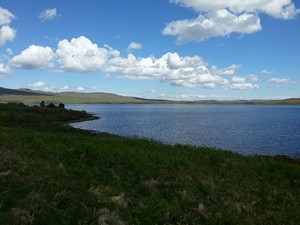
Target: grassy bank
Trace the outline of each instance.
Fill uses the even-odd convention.
[[[146,140],[121,138],[108,135],[98,135],[64,126],[66,121],[90,118],[87,113],[61,109],[31,108],[19,105],[0,104],[0,224],[62,224],[66,225],[143,224],[265,224],[297,224],[300,220],[300,160],[283,157],[246,157],[233,153],[211,149],[182,146],[170,146]]]

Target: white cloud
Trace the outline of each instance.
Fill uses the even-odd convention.
[[[11,71],[10,67],[1,63],[0,64],[0,76],[3,75],[8,75],[12,72]]]
[[[7,50],[6,48],[6,52],[10,55],[13,55],[13,53],[12,49],[8,48]]]
[[[258,16],[254,14],[248,14],[244,13],[240,15],[236,15],[232,13],[226,9],[219,9],[221,10],[213,11],[209,12],[203,15],[201,13],[196,19],[182,20],[174,21],[170,23],[164,28],[162,32],[164,35],[168,35],[177,36],[177,43],[180,44],[188,42],[194,42],[203,41],[212,37],[225,36],[229,35],[234,32],[244,34],[248,34],[256,32],[261,30],[260,20]]]
[[[71,88],[67,85],[63,85],[65,86],[48,86],[44,88],[44,91],[57,92],[64,92],[69,90]]]
[[[128,47],[127,49],[128,51],[140,49],[142,48],[142,44],[134,42],[131,42]]]
[[[13,14],[6,9],[0,7],[0,25],[2,25],[0,28],[0,46],[2,46],[6,44],[7,42],[12,41],[13,41],[16,35],[16,31],[15,29],[10,27],[9,25],[12,21],[12,20],[16,18]]]
[[[234,64],[230,66],[222,69],[217,68],[216,66],[212,66],[211,71],[213,74],[218,75],[228,75],[230,76],[235,74],[237,69],[238,69],[242,66]]]
[[[156,80],[164,82],[168,82],[172,85],[176,86],[196,88],[205,88],[246,89],[253,89],[259,87],[246,82],[246,78],[235,76],[236,70],[241,66],[236,64],[223,68],[219,68],[214,66],[209,69],[208,65],[199,55],[191,56],[181,56],[175,52],[169,52],[158,58],[153,56],[145,57],[137,57],[131,53],[126,57],[121,57],[120,52],[106,45],[101,49],[87,38],[82,36],[78,38],[73,38],[71,41],[63,40],[59,42],[55,53],[51,48],[32,45],[10,60],[10,66],[15,68],[30,69],[42,69],[53,68],[65,72],[77,72],[84,73],[98,71],[106,74],[106,78],[111,78],[112,74],[116,74],[117,78],[136,80]],[[47,87],[49,91],[52,89],[59,90],[59,87]],[[233,76],[230,80],[226,79],[226,75]],[[79,87],[78,91],[83,91],[82,87]]]
[[[141,58],[137,58],[132,54],[128,54],[127,58],[117,57],[113,58],[108,61],[103,69],[107,73],[116,73],[123,74],[122,78],[139,80],[159,78],[163,76],[167,73],[167,68],[166,61],[162,59],[157,59],[154,57]]]
[[[52,8],[54,9],[48,9],[40,13],[39,17],[42,21],[51,20],[53,19],[57,16],[57,12],[56,8]]]
[[[265,70],[263,70],[259,73],[264,74],[272,74],[276,72],[274,71],[272,71],[264,69]]]
[[[233,83],[230,85],[230,89],[237,90],[247,90],[258,89],[259,87],[258,85],[249,83]]]
[[[8,42],[9,41],[13,41],[16,35],[16,31],[15,29],[10,27],[9,25],[5,25],[0,28],[0,46],[2,46]]]
[[[295,82],[289,79],[281,78],[272,78],[268,80],[269,83],[282,84],[288,84],[293,83]]]
[[[241,84],[245,83],[245,81],[246,79],[241,77],[235,76],[233,77],[232,78],[232,83],[236,83]]]
[[[79,88],[78,86],[76,90],[79,91],[84,91],[86,89],[83,87],[79,86]]]
[[[104,71],[108,73],[116,73],[123,74],[122,78],[139,80],[140,79],[144,80],[147,79],[170,80],[185,80],[198,75],[200,76],[208,73],[208,69],[205,67],[206,63],[198,56],[188,57],[190,56],[182,57],[176,53],[172,53],[168,52],[160,58],[151,57],[143,58],[136,58],[133,54],[129,54],[126,58],[117,57],[110,60],[105,66]]]
[[[70,89],[71,88],[67,85],[63,86],[58,89],[61,91],[66,91]]]
[[[42,87],[46,85],[46,83],[41,81],[37,81],[39,82],[35,82],[34,84],[30,85],[31,87],[36,88]]]
[[[235,77],[230,81],[221,76],[224,74],[234,74],[236,69],[240,67],[240,66],[234,64],[221,70],[214,66],[212,72],[208,70],[207,64],[200,56],[187,56],[183,57],[175,53],[168,52],[159,58],[152,57],[144,58],[136,58],[133,54],[129,54],[126,58],[117,57],[110,60],[105,64],[104,72],[111,74],[122,74],[118,76],[123,79],[142,80],[157,80],[170,82],[172,85],[193,88],[199,87],[206,88],[215,88],[219,87],[223,88],[242,89],[253,89],[256,87],[248,84],[245,78]],[[231,87],[231,84],[235,85]],[[240,84],[237,85],[233,83]],[[220,73],[213,73],[218,72]]]
[[[259,81],[259,77],[258,76],[254,74],[251,74],[247,77],[251,80],[250,81],[254,82],[258,82]]]
[[[300,12],[290,0],[213,0],[170,0],[170,2],[181,5],[181,6],[190,8],[199,13],[199,17],[192,19],[188,19],[175,21],[168,23],[162,32],[165,35],[171,35],[177,37],[176,43],[181,44],[188,42],[197,42],[206,40],[210,38],[230,35],[232,33],[249,34],[262,30],[259,15],[261,13],[265,13],[275,18],[288,19],[293,19]]]
[[[210,100],[223,99],[223,100],[228,97],[227,96],[217,95],[210,95],[196,94],[192,95],[194,94],[182,94],[178,96],[174,96],[172,99],[179,100],[188,100],[186,101],[195,100],[193,101],[202,100]]]
[[[21,54],[14,56],[10,61],[10,65],[15,68],[24,69],[42,69],[51,68],[55,65],[53,65],[53,61],[55,57],[54,53],[50,47],[45,47],[33,45],[31,45],[26,49],[21,52]]]
[[[213,95],[197,94],[184,94],[172,95],[164,93],[147,93],[147,94],[139,96],[139,97],[149,99],[163,99],[167,100],[184,101],[192,101],[211,100],[223,100],[228,98],[228,97],[223,95],[219,95],[211,94]],[[132,94],[136,96],[138,95]]]
[[[202,12],[213,11],[220,9],[224,9],[226,8],[233,12],[238,14],[246,12],[256,13],[263,12],[267,14],[276,18],[280,18],[287,19],[294,18],[299,11],[292,2],[292,0],[229,0],[231,1],[225,0],[204,0],[198,1],[200,0],[169,0],[173,3],[179,4],[182,6],[190,8],[198,12]]]
[[[66,40],[66,39],[59,42],[56,52],[57,57],[60,64],[60,69],[64,71],[81,72],[85,73],[86,72],[91,72],[99,70],[108,59],[111,56],[118,56],[119,52],[107,47],[105,48],[100,48],[95,44],[91,42],[88,38],[82,36],[78,38],[74,38],[70,41]]]
[[[0,25],[6,25],[11,23],[13,19],[17,18],[14,16],[16,15],[14,15],[9,11],[8,10],[1,7],[0,8]]]

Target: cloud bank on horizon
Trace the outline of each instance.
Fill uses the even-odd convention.
[[[0,78],[12,74],[14,70],[30,70],[51,71],[55,73],[80,73],[84,74],[98,72],[109,77],[113,75],[119,79],[132,80],[152,80],[170,84],[177,87],[188,88],[235,90],[254,90],[260,88],[258,75],[250,74],[245,76],[237,75],[237,70],[243,66],[233,63],[221,68],[215,65],[210,65],[199,55],[182,55],[175,51],[168,51],[158,57],[152,55],[141,57],[132,52],[143,49],[142,43],[132,41],[127,48],[127,56],[123,55],[121,51],[105,44],[100,47],[88,37],[82,36],[57,41],[56,47],[33,44],[27,47],[18,54],[14,54],[10,48],[7,49],[7,54],[0,62]],[[170,0],[170,3],[191,9],[199,16],[195,18],[190,18],[168,22],[161,32],[165,36],[174,36],[177,44],[181,46],[185,44],[203,42],[212,38],[228,36],[234,33],[245,35],[254,33],[262,30],[261,15],[264,14],[277,19],[286,20],[293,20],[300,12],[291,0],[234,0],[230,1],[220,0],[216,1],[206,0]],[[8,10],[0,7],[0,47],[14,41],[17,35],[17,30],[10,25],[18,17]],[[57,17],[58,13],[56,8],[50,8],[39,13],[38,18],[41,22],[50,21]],[[293,84],[298,82],[291,79],[273,77],[266,82],[276,84]],[[38,81],[28,86],[35,88],[43,88],[47,91],[46,82]],[[259,73],[266,75],[275,73],[275,71],[264,69]],[[56,90],[69,90],[69,85],[64,85]],[[77,90],[83,92],[86,88],[79,86]]]

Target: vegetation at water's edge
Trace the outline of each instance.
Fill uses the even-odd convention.
[[[247,157],[228,152],[205,148],[197,148],[185,146],[171,146],[140,139],[130,139],[106,135],[98,135],[65,126],[66,121],[89,118],[88,113],[55,108],[35,108],[18,105],[0,104],[0,224],[10,225],[25,224],[103,225],[108,224],[219,224],[297,224],[300,220],[300,160],[283,157]]]

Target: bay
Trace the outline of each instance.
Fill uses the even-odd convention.
[[[149,104],[140,105],[122,104],[77,104],[75,105],[67,105],[67,108],[78,110],[83,110],[101,117],[99,120],[87,121],[71,124],[73,127],[100,132],[107,132],[113,134],[129,137],[140,137],[154,140],[169,144],[183,144],[187,145],[212,147],[236,152],[245,155],[285,155],[293,157],[300,157],[300,106],[292,106],[224,105],[171,105],[159,104],[155,105]]]

